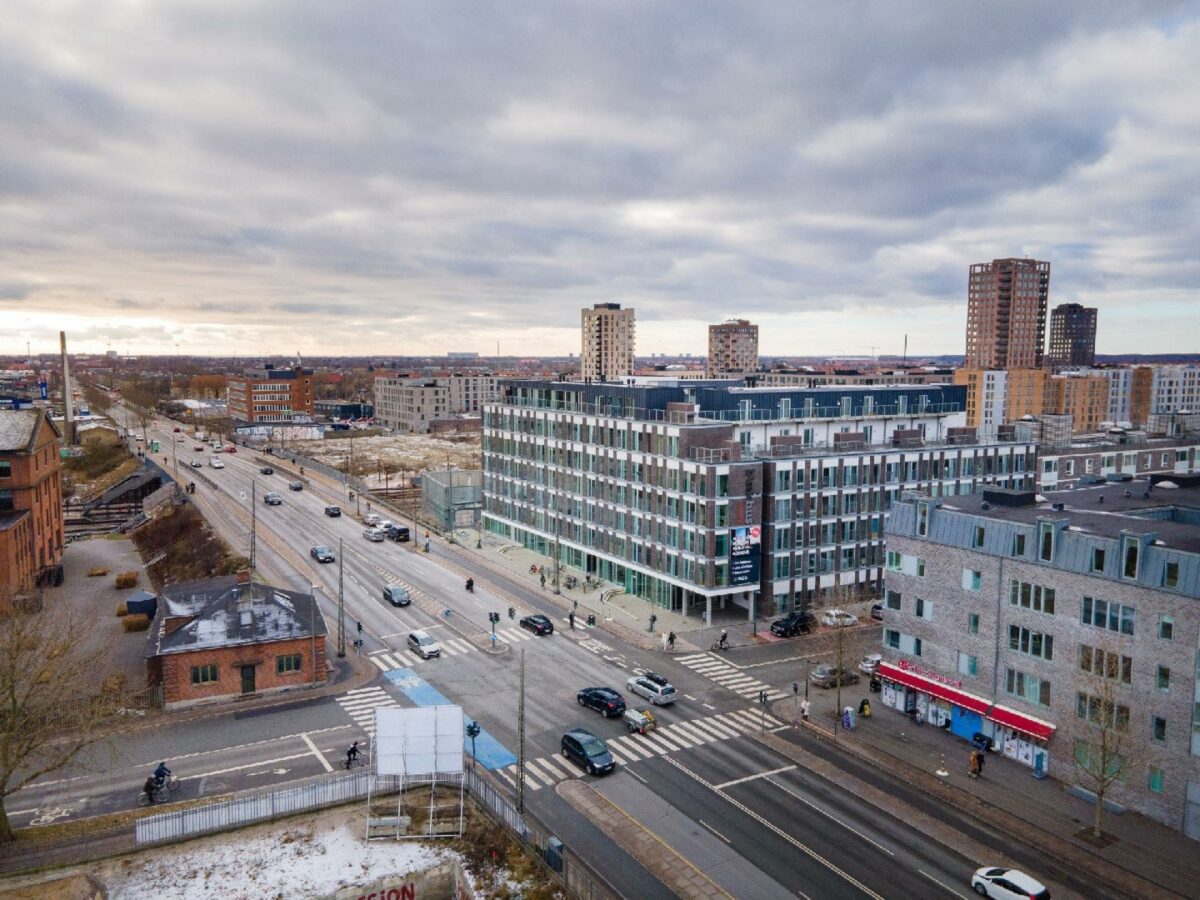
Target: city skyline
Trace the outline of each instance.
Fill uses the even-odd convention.
[[[762,356],[900,355],[906,334],[910,358],[962,353],[970,264],[1014,255],[1051,261],[1050,307],[1073,302],[1100,310],[1097,354],[1195,352],[1197,282],[1194,148],[1200,136],[1200,16],[1191,4],[1031,4],[947,13],[934,5],[781,11],[769,5],[644,8],[529,6],[523,14],[441,4],[421,12],[373,4],[311,11],[272,3],[104,8],[13,2],[0,11],[0,46],[10,95],[0,107],[0,330],[3,352],[51,352],[66,329],[73,353],[424,356],[455,350],[516,356],[579,353],[579,310],[609,301],[637,310],[637,354],[704,352],[708,325],[742,317],[760,326]]]

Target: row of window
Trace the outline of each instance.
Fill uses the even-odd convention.
[[[191,667],[191,684],[196,685],[213,684],[219,682],[219,672],[217,664],[206,664]],[[276,675],[282,675],[296,673],[302,671],[302,657],[300,653],[276,656]]]

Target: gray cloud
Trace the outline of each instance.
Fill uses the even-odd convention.
[[[967,265],[997,256],[1028,254],[1053,261],[1052,301],[1077,300],[1101,307],[1101,350],[1187,350],[1196,320],[1186,299],[1197,291],[1200,15],[1190,3],[1015,3],[979,8],[895,2],[836,5],[554,2],[511,8],[442,2],[299,6],[286,2],[125,6],[27,2],[0,8],[0,123],[1,328],[24,340],[52,334],[61,320],[82,325],[95,340],[123,333],[167,352],[180,340],[227,351],[386,352],[492,349],[497,339],[554,353],[577,349],[578,308],[611,299],[638,307],[640,352],[704,350],[703,324],[737,313],[763,320],[765,353],[857,352],[919,327],[928,352],[961,351]],[[1145,310],[1147,327],[1105,334],[1104,322]],[[853,335],[861,347],[825,347],[822,336]]]

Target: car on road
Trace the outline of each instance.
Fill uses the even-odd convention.
[[[282,499],[281,495],[275,492],[268,492],[264,497],[264,503],[268,505],[282,505]]]
[[[876,603],[871,606],[870,617],[875,620],[882,621],[884,607],[882,603]]]
[[[192,459],[190,465],[194,468],[202,468],[203,464],[200,460],[196,459]]]
[[[605,718],[622,716],[626,709],[626,704],[621,694],[613,689],[605,687],[589,687],[579,691],[577,695],[577,701],[579,705],[591,708],[601,713]]]
[[[375,526],[386,532],[393,528],[397,527],[391,520],[383,519]]]
[[[636,675],[629,678],[626,683],[627,690],[648,700],[655,705],[667,705],[676,701],[676,689],[669,683],[663,684],[643,676]]]
[[[212,457],[209,462],[210,466],[215,469],[221,469],[225,467],[225,464],[218,458]]]
[[[406,526],[401,526],[394,525],[384,530],[388,539],[397,542],[406,542],[410,540],[410,528]]]
[[[362,517],[363,524],[369,526],[378,526],[382,518],[377,513],[369,512]]]
[[[329,505],[324,508],[324,514],[328,517],[340,517],[342,514],[340,507],[335,505]]]
[[[195,452],[203,452],[204,448],[203,445],[198,444],[193,446],[194,453]]]
[[[537,635],[548,635],[553,634],[554,630],[553,624],[547,616],[540,614],[534,614],[522,617],[519,621],[519,626],[531,631]]]
[[[383,591],[383,599],[387,602],[397,607],[408,606],[411,602],[411,597],[408,589],[401,585],[397,584],[389,584],[384,586]]]
[[[291,481],[288,485],[289,489],[293,491],[303,491],[304,487],[303,483],[299,481]]]
[[[224,448],[224,452],[232,454],[237,453],[236,446],[231,444]]]
[[[820,623],[828,627],[844,627],[858,624],[859,621],[857,616],[838,609],[830,609],[822,612],[820,619]]]
[[[597,775],[607,774],[615,768],[615,761],[604,742],[586,729],[576,728],[563,735],[560,746],[563,757],[578,763],[588,774]]]
[[[818,687],[827,688],[837,686],[839,682],[843,685],[858,683],[859,679],[858,674],[847,669],[839,670],[836,666],[829,664],[821,664],[813,668],[809,676],[810,683]]]
[[[977,870],[971,878],[972,888],[978,895],[1001,900],[1050,900],[1050,893],[1042,884],[1030,876],[1016,869],[1006,869],[998,867],[986,867]]]
[[[882,658],[881,654],[875,653],[864,656],[858,665],[859,671],[869,676],[873,676],[878,671]]]
[[[179,427],[173,427],[173,432],[177,433],[181,432],[182,429]]]
[[[809,614],[800,612],[787,615],[771,624],[770,629],[773,634],[783,637],[790,637],[801,634],[805,634],[812,630],[812,618]]]
[[[383,542],[387,535],[381,530],[377,528],[368,528],[363,531],[364,538],[372,542]]]
[[[407,645],[409,649],[416,653],[424,659],[440,656],[440,646],[436,640],[425,631],[418,630],[408,634]]]
[[[320,563],[331,563],[335,561],[335,556],[330,548],[323,546],[315,546],[310,549],[310,556]]]
[[[269,466],[265,466],[260,469],[260,474],[266,475],[270,475],[274,474],[274,469]]]

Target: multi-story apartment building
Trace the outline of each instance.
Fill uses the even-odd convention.
[[[1097,309],[1085,307],[1076,303],[1065,303],[1051,310],[1048,360],[1052,366],[1090,366],[1094,365],[1097,318]]]
[[[65,545],[60,450],[62,436],[44,408],[0,410],[0,611],[6,608],[17,595],[42,583],[58,583],[61,579],[61,561]]]
[[[1044,503],[1033,493],[990,491],[951,500],[908,494],[893,507],[887,530],[882,679],[884,705],[921,714],[927,720],[969,740],[978,732],[993,739],[997,751],[1069,783],[1077,782],[1076,760],[1094,759],[1102,731],[1121,740],[1128,771],[1106,797],[1200,839],[1200,512],[1200,476],[1175,474],[1172,490],[1145,480],[1103,484],[1046,494]]]
[[[484,413],[484,520],[486,527],[549,556],[558,551],[560,559],[664,607],[686,613],[738,605],[752,617],[786,611],[844,585],[869,590],[881,580],[883,523],[891,504],[905,487],[918,486],[937,494],[955,495],[985,482],[1032,487],[1035,448],[1027,444],[979,444],[962,424],[963,388],[947,385],[895,388],[838,387],[803,390],[744,388],[709,382],[610,384],[514,381]]]
[[[1189,474],[1200,470],[1200,435],[1192,435],[1184,439],[1149,439],[1145,433],[1135,432],[1057,447],[1041,446],[1039,452],[1038,487],[1042,490],[1064,490],[1105,481],[1123,482],[1135,478],[1144,478],[1154,475]]]
[[[1195,412],[1200,411],[1200,365],[1167,365],[1165,366],[1139,367],[1135,370],[1135,395],[1145,401],[1145,415],[1141,420],[1134,419],[1134,424],[1144,424],[1151,415],[1179,413],[1185,411]]]
[[[1044,369],[960,369],[954,372],[953,382],[966,387],[966,424],[986,435],[994,434],[998,427],[1028,415],[1037,416],[1043,412],[1047,374]]]
[[[247,423],[264,423],[291,422],[298,418],[311,418],[314,414],[313,369],[301,367],[277,368],[276,367],[248,368],[240,375],[227,375],[227,395],[228,415],[236,421]]]
[[[746,381],[762,387],[817,387],[831,385],[893,386],[953,383],[954,370],[931,367],[885,371],[864,372],[857,370],[836,369],[829,372],[810,370],[797,370],[777,369],[756,374]]]
[[[1040,368],[1043,363],[1050,269],[1050,263],[1029,259],[1007,258],[971,265],[969,275],[965,368],[993,369]]]
[[[1075,432],[1091,432],[1096,430],[1102,422],[1108,421],[1110,380],[1103,375],[1083,374],[1061,374],[1051,376],[1046,382],[1045,411],[1052,414],[1072,416]]]
[[[635,324],[635,311],[631,308],[622,309],[621,305],[616,303],[596,303],[592,309],[581,310],[582,325],[581,377],[586,381],[608,381],[631,376],[634,370]]]
[[[500,379],[491,374],[454,373],[453,375],[430,378],[383,377],[375,379],[374,396],[374,415],[377,423],[391,429],[411,433],[429,433],[437,421],[481,412],[483,404],[495,395]]]
[[[758,368],[758,326],[743,319],[732,319],[720,324],[710,325],[708,331],[708,351],[707,374],[711,379],[756,372]]]

